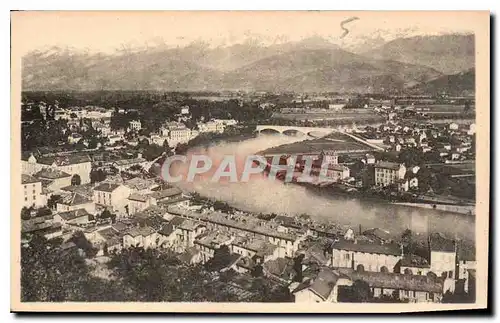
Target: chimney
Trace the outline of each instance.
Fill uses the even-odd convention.
[[[360,223],[359,225],[359,233],[361,236],[362,232],[362,227]]]

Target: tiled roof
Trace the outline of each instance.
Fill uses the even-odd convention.
[[[86,155],[67,155],[65,156],[43,157],[37,158],[37,163],[48,165],[52,165],[54,164],[58,166],[62,166],[78,164],[83,163],[91,162],[90,156]]]
[[[71,206],[90,203],[93,201],[83,195],[79,193],[70,193],[62,196],[62,200],[59,203],[66,205],[71,205]]]
[[[427,260],[417,255],[412,254],[408,254],[403,257],[401,261],[401,266],[407,267],[422,268],[430,268],[430,266]]]
[[[148,189],[156,185],[155,180],[151,179],[145,179],[138,177],[136,177],[131,179],[124,182],[124,185],[134,190],[143,190]]]
[[[263,266],[266,271],[278,277],[283,278],[290,278],[292,274],[293,270],[293,262],[291,259],[283,258],[276,258],[278,259],[267,261],[269,262],[265,262]]]
[[[201,225],[201,223],[197,221],[190,220],[186,220],[181,224],[179,226],[180,229],[185,230],[192,231],[196,229],[197,227]]]
[[[342,239],[332,244],[332,249],[360,252],[378,254],[383,254],[387,255],[400,256],[402,252],[400,246],[394,243],[379,244],[377,243],[356,242],[349,240]]]
[[[133,193],[127,198],[130,200],[141,202],[146,202],[149,198],[150,197],[137,193]]]
[[[346,275],[351,281],[362,280],[369,284],[370,287],[385,288],[412,291],[420,291],[436,293],[443,293],[443,284],[442,279],[438,278],[434,279],[430,277],[421,275],[409,275],[394,273],[355,271],[349,268],[340,268],[336,270],[342,274]]]
[[[176,216],[170,220],[169,223],[174,226],[178,226],[182,224],[186,219]]]
[[[167,224],[162,226],[158,232],[160,234],[166,237],[170,236],[175,230],[173,225],[169,223]]]
[[[219,212],[206,212],[202,213],[188,210],[174,206],[168,207],[168,212],[172,214],[181,215],[192,219],[238,229],[242,231],[246,231],[289,241],[296,241],[298,235],[291,233],[286,233],[280,232],[270,226],[271,223],[251,217],[246,216],[230,215]]]
[[[169,197],[177,196],[182,194],[182,191],[179,189],[174,187],[163,190],[154,192],[148,195],[150,196],[158,200],[160,200]]]
[[[101,191],[108,192],[112,192],[121,185],[117,184],[111,183],[102,183],[94,188],[94,191]]]
[[[93,194],[93,184],[92,184],[88,183],[90,184],[76,185],[72,185],[64,187],[61,188],[61,190],[69,192],[75,192],[80,194],[89,198],[92,198]]]
[[[33,175],[36,177],[42,179],[56,179],[68,177],[71,177],[71,175],[65,172],[56,169],[50,168],[44,168]]]
[[[293,292],[294,293],[307,288],[320,297],[324,300],[328,299],[335,285],[339,278],[339,276],[333,272],[333,270],[326,268],[322,268],[315,279],[307,281],[297,287]]]
[[[256,252],[257,255],[263,257],[268,255],[272,255],[274,251],[279,246],[274,245],[269,242],[262,239],[256,238],[252,239],[249,239],[238,245],[241,247]]]
[[[392,238],[389,232],[386,231],[379,228],[374,228],[366,230],[363,233],[363,235],[370,237],[375,237],[379,239],[384,241],[388,241],[392,240]]]
[[[431,251],[446,252],[455,252],[455,244],[454,240],[448,239],[441,234],[439,233],[434,233],[430,235],[430,247]]]
[[[146,159],[145,159],[141,157],[141,158],[126,159],[118,160],[114,162],[117,166],[122,166],[138,164],[145,162],[146,162]]]
[[[399,170],[400,168],[400,164],[391,162],[384,161],[380,161],[373,165],[377,168],[381,168],[395,170]]]
[[[73,220],[77,218],[84,217],[88,217],[89,213],[84,209],[83,208],[75,210],[64,212],[59,213],[59,215],[63,220],[68,221]]]
[[[144,237],[154,234],[156,232],[152,228],[147,226],[142,226],[144,227],[134,227],[129,230],[126,234],[127,235],[129,235],[133,237],[136,237],[140,235]]]
[[[211,232],[196,240],[196,243],[213,249],[219,248],[219,246],[231,240],[231,237],[225,234],[222,234],[218,232]]]
[[[26,184],[40,182],[40,180],[31,176],[26,174],[22,174],[22,184]]]

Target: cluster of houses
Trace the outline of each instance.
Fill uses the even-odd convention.
[[[231,257],[226,269],[230,268],[243,275],[250,275],[258,266],[268,278],[287,285],[297,302],[342,302],[342,292],[359,280],[367,282],[374,298],[386,295],[398,300],[414,302],[440,302],[445,292],[454,292],[457,281],[462,281],[464,286],[469,286],[475,267],[474,259],[460,257],[457,242],[434,233],[428,237],[429,254],[427,258],[404,253],[402,246],[393,239],[390,234],[380,229],[373,229],[355,234],[352,229],[318,224],[308,220],[283,216],[265,220],[244,212],[224,213],[191,204],[189,198],[178,189],[149,178],[137,177],[120,181],[115,179],[93,184],[69,185],[58,188],[57,192],[61,197],[56,203],[54,214],[23,221],[23,234],[41,233],[48,238],[61,237],[66,240],[76,231],[82,231],[86,237],[98,250],[98,256],[130,247],[156,248],[177,252],[181,261],[191,264],[208,262],[223,245],[230,251]],[[30,195],[33,183],[36,196],[41,189],[41,182],[32,176],[24,174],[23,179],[24,190]],[[294,262],[299,255],[303,257],[301,262],[303,279],[294,282],[297,274]],[[114,215],[113,219],[102,219],[105,210]],[[46,201],[38,201],[35,197],[34,204],[45,205]]]
[[[378,145],[385,148],[386,150],[399,152],[407,148],[415,148],[419,149],[424,153],[432,151],[437,151],[443,162],[449,162],[465,160],[474,158],[475,153],[472,148],[473,135],[475,134],[475,124],[463,125],[452,123],[440,126],[433,124],[407,125],[403,125],[388,123],[377,128],[369,127],[356,131],[370,143]]]

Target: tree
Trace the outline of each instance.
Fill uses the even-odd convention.
[[[23,220],[27,220],[31,219],[31,210],[32,208],[23,207],[21,211],[21,219]]]
[[[50,208],[44,206],[44,207],[39,208],[37,211],[37,215],[38,217],[47,216],[52,214],[52,212]]]
[[[352,302],[368,302],[372,296],[371,297],[371,292],[370,287],[367,282],[366,282],[362,280],[356,280],[351,287],[352,295],[351,293],[352,298],[351,299]]]
[[[258,264],[252,269],[251,273],[252,277],[261,277],[263,274],[263,269],[262,265]]]
[[[52,195],[51,195],[47,202],[47,206],[52,209],[54,209],[56,207],[57,203],[61,201],[62,199],[63,198],[59,195],[56,194]]]
[[[294,258],[294,261],[293,268],[295,272],[295,274],[294,281],[298,282],[302,282],[303,277],[302,262],[305,256],[304,254],[299,254],[298,256]]]
[[[93,257],[97,254],[97,249],[93,247],[92,243],[87,239],[82,231],[76,231],[68,241],[73,242],[78,248],[83,250],[88,257]]]
[[[106,173],[101,169],[92,169],[90,173],[90,177],[91,183],[95,183],[104,181],[106,178]]]
[[[81,185],[81,177],[77,174],[76,174],[72,176],[71,180],[71,184],[72,186],[76,186]]]
[[[223,245],[214,251],[214,256],[207,262],[206,267],[208,269],[212,271],[217,271],[222,269],[228,266],[230,262],[231,258],[230,256],[231,254],[228,246],[227,245]]]
[[[163,147],[164,151],[167,155],[170,155],[171,154],[171,150],[172,150],[167,140],[164,140],[162,147]]]

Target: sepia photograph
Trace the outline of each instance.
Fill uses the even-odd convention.
[[[484,11],[110,11],[11,11],[11,142],[11,311],[208,312],[405,312],[486,308],[488,291],[490,115],[490,12]]]

